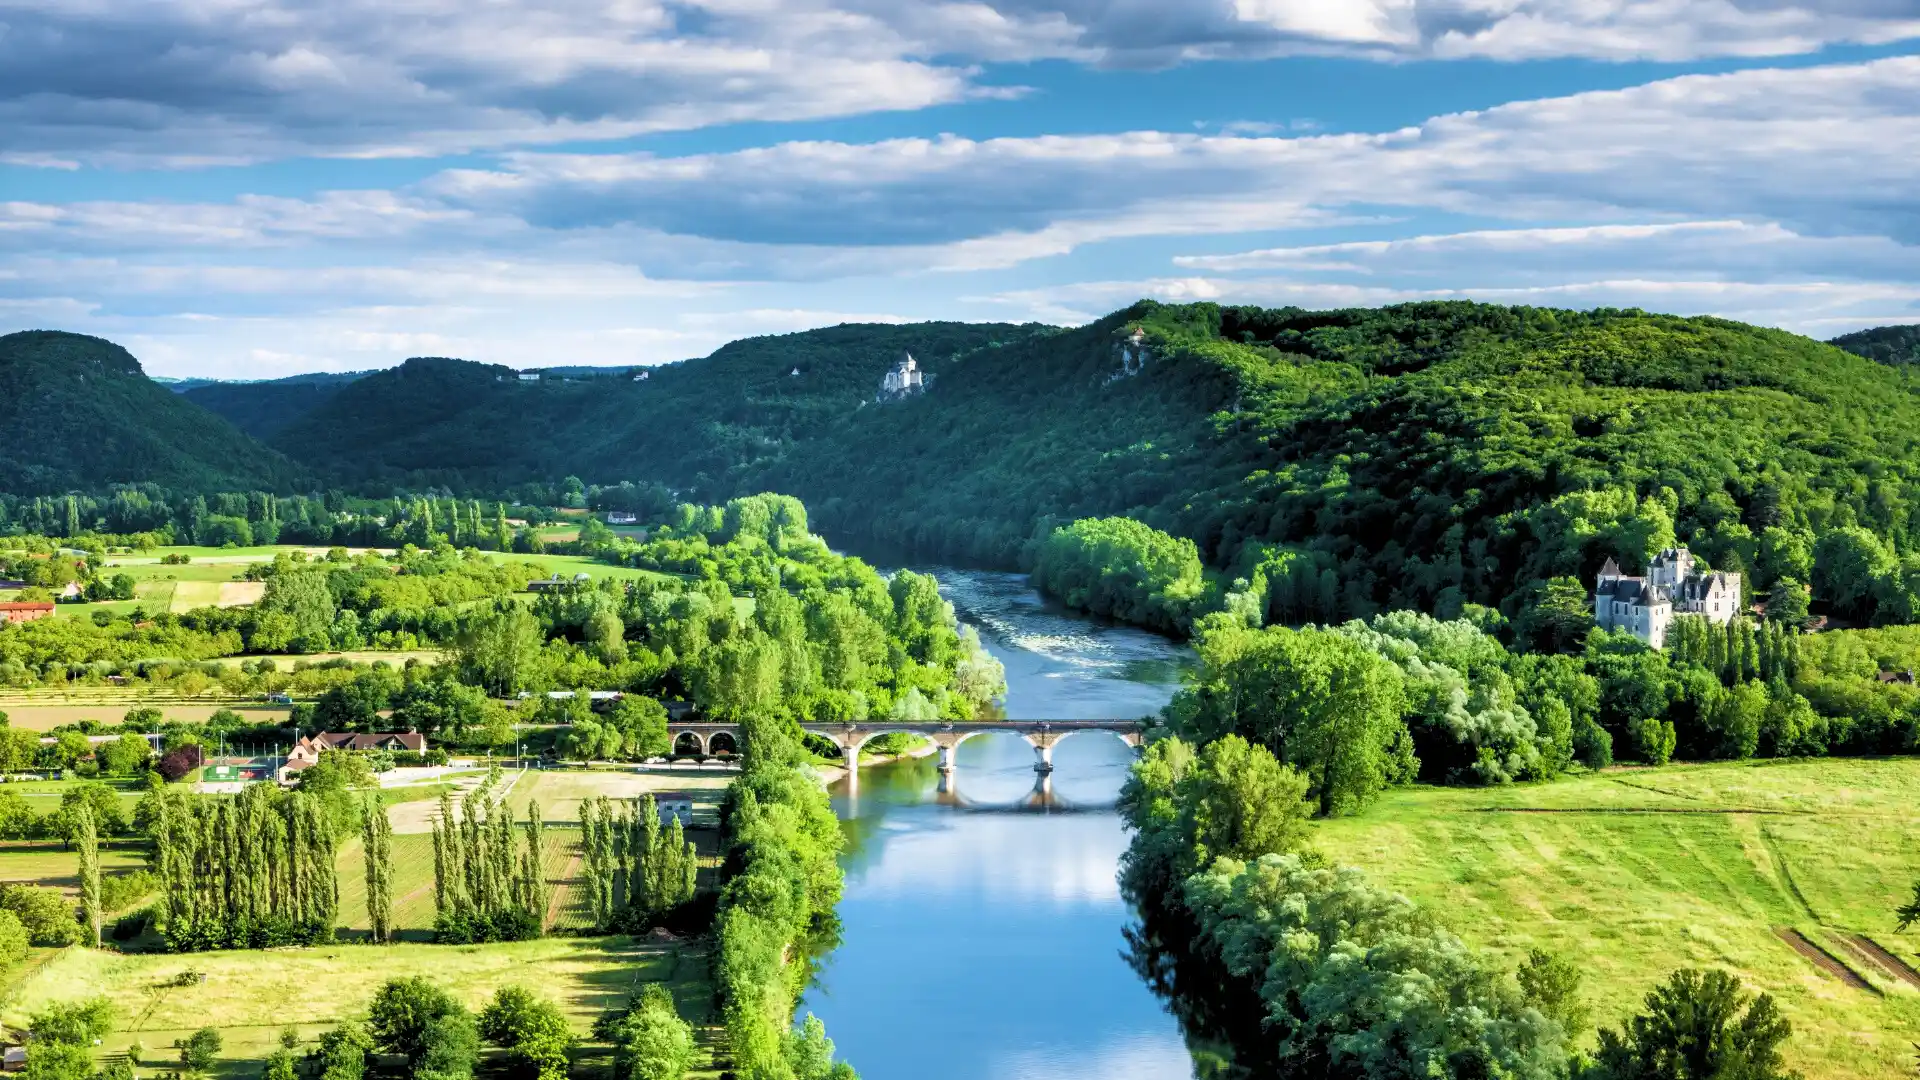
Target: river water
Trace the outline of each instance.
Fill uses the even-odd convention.
[[[1110,735],[1082,732],[1056,744],[1050,780],[1036,778],[1032,748],[1015,736],[972,738],[960,748],[953,777],[946,782],[928,759],[864,769],[856,789],[842,782],[831,793],[848,835],[841,944],[823,963],[802,1007],[822,1017],[842,1056],[868,1080],[1179,1080],[1193,1075],[1176,1023],[1122,959],[1129,913],[1116,886],[1117,863],[1128,840],[1112,807],[1133,753]],[[1192,654],[1173,641],[1130,628],[1106,626],[1047,603],[1019,575],[918,567],[937,576],[947,597],[1007,669],[1006,715],[1020,719],[1132,719],[1156,712],[1170,699]]]

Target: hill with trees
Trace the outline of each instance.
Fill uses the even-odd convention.
[[[319,373],[258,382],[194,381],[187,385],[175,384],[170,387],[193,403],[221,416],[245,433],[259,439],[268,439],[293,420],[319,407],[345,386],[369,373],[356,372],[339,374]]]
[[[300,472],[285,458],[199,406],[147,378],[136,359],[122,347],[99,338],[53,331],[29,331],[0,336],[0,428],[8,434],[0,443],[0,488],[15,494],[46,494],[125,483],[154,483],[202,490],[286,487]]]
[[[1868,329],[1832,339],[1831,343],[1850,352],[1885,364],[1896,365],[1920,363],[1920,325],[1901,325]]]

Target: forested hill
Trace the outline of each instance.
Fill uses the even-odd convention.
[[[724,489],[730,468],[741,462],[782,455],[794,444],[834,435],[873,398],[885,371],[907,351],[939,382],[954,357],[1025,339],[1045,328],[996,324],[929,323],[908,326],[854,325],[733,342],[707,358],[649,369],[643,382],[621,369],[589,377],[571,368],[527,383],[507,368],[439,358],[420,358],[358,381],[279,431],[273,443],[341,483],[442,484],[461,490],[491,490],[506,484],[565,476],[654,479]]]
[[[120,346],[98,338],[52,331],[29,331],[0,336],[0,458],[0,488],[15,494],[48,494],[118,483],[151,482],[177,488],[210,490],[281,489],[290,486],[299,470],[281,455],[242,433],[222,419],[147,378],[135,358]]]
[[[189,386],[169,387],[189,400],[221,416],[245,433],[260,439],[270,438],[295,419],[319,407],[346,385],[365,376],[366,372],[302,375],[277,380],[239,383],[218,381],[196,382]]]
[[[1814,542],[1856,544],[1861,581],[1883,581],[1905,553],[1920,552],[1920,414],[1909,373],[1785,331],[1627,311],[1570,312],[1449,302],[1321,312],[1142,303],[1079,329],[985,325],[852,326],[737,342],[706,358],[652,370],[643,382],[624,372],[524,382],[506,368],[426,358],[356,381],[279,431],[273,443],[332,483],[351,487],[440,486],[488,497],[518,482],[660,480],[701,501],[772,489],[803,497],[828,536],[857,549],[886,544],[924,558],[1021,566],[1037,534],[1074,518],[1122,514],[1195,541],[1211,565],[1270,582],[1286,615],[1326,620],[1394,606],[1451,612],[1464,603],[1500,604],[1557,575],[1587,578],[1609,553],[1635,566],[1650,546],[1685,541],[1717,568],[1752,571],[1755,596],[1780,575],[1806,581]],[[926,394],[890,404],[873,400],[883,372],[909,349],[933,377]],[[1879,588],[1817,583],[1845,617],[1881,617]]]
[[[1875,328],[1844,335],[1832,340],[1832,344],[1861,356],[1888,364],[1920,364],[1920,325],[1901,325]]]

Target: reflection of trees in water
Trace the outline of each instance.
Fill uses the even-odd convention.
[[[1139,922],[1122,931],[1128,944],[1126,960],[1152,992],[1161,999],[1178,1022],[1198,1080],[1244,1080],[1317,1074],[1303,1063],[1282,1063],[1275,1057],[1272,1039],[1246,1040],[1245,1034],[1265,1032],[1266,1010],[1258,982],[1230,976],[1217,956],[1202,944],[1198,930],[1182,906],[1141,901],[1131,896]]]

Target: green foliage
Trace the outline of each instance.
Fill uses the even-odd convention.
[[[1525,1002],[1559,1025],[1569,1040],[1575,1039],[1587,1030],[1590,1010],[1580,997],[1582,974],[1579,965],[1535,947],[1529,951],[1528,959],[1515,973]]]
[[[1920,325],[1900,325],[1863,330],[1832,339],[1832,344],[1848,351],[1883,364],[1896,365],[1920,363]]]
[[[265,785],[251,785],[233,798],[190,796],[169,788],[156,796],[152,862],[159,875],[163,898],[163,931],[170,947],[179,951],[318,943],[332,940],[338,900],[335,864],[335,837],[320,800],[305,792],[283,793]]]
[[[81,930],[76,920],[73,906],[55,889],[23,884],[0,884],[0,909],[13,913],[28,933],[33,945],[58,947],[77,943],[81,937]]]
[[[183,1069],[193,1073],[205,1073],[214,1066],[223,1047],[222,1036],[216,1028],[206,1027],[196,1031],[181,1044],[180,1059]]]
[[[410,1069],[418,1070],[434,1047],[436,1027],[446,1018],[468,1016],[466,1009],[446,990],[423,976],[388,979],[375,994],[369,1007],[368,1030],[375,1048],[381,1052],[406,1057]]]
[[[1768,994],[1752,997],[1742,990],[1738,980],[1724,971],[1682,969],[1648,995],[1644,1012],[1630,1018],[1622,1030],[1602,1029],[1594,1064],[1584,1075],[1592,1080],[1791,1080],[1799,1075],[1787,1068],[1778,1048],[1791,1036],[1791,1026]]]
[[[9,969],[25,960],[31,939],[28,931],[18,915],[8,910],[0,910],[0,972]]]
[[[1369,884],[1359,870],[1314,869],[1294,855],[1270,855],[1250,864],[1224,858],[1186,883],[1185,898],[1205,947],[1237,987],[1255,991],[1265,1007],[1267,1053],[1276,1061],[1317,1061],[1327,1076],[1380,1078],[1476,1075],[1553,1080],[1566,1074],[1566,1032],[1529,1003],[1512,980],[1405,898]]]
[[[1199,552],[1191,540],[1176,538],[1128,518],[1083,519],[1055,530],[1041,543],[1032,563],[1032,585],[1074,607],[1119,620],[1173,632],[1184,632],[1198,611],[1206,589]]]
[[[566,1080],[569,1062],[568,1051],[575,1038],[565,1017],[554,1004],[521,987],[507,986],[499,989],[478,1018],[478,1030],[483,1039],[506,1050],[513,1063],[515,1075],[524,1080]]]
[[[36,1043],[62,1044],[86,1047],[110,1033],[114,1018],[112,1007],[106,998],[96,998],[57,1004],[29,1017],[27,1030]]]
[[[1413,762],[1407,732],[1400,719],[1406,696],[1398,668],[1345,633],[1312,629],[1292,630],[1277,626],[1255,631],[1230,620],[1206,622],[1195,644],[1202,666],[1168,709],[1176,730],[1205,742],[1233,733],[1266,746],[1309,778],[1312,796],[1323,814],[1348,813],[1363,806],[1388,784],[1410,778]]]
[[[370,936],[374,942],[390,941],[392,918],[392,826],[386,810],[377,795],[369,794],[362,812],[364,821],[363,852],[366,886],[366,904],[370,921]]]
[[[662,985],[648,984],[624,1010],[605,1018],[595,1032],[615,1044],[615,1080],[683,1080],[696,1059],[692,1026],[679,1017],[671,995]]]
[[[206,411],[146,378],[136,360],[119,346],[94,337],[50,331],[30,331],[0,336],[0,422],[7,430],[32,436],[8,439],[0,451],[0,489],[22,494],[51,494],[121,483],[152,483],[200,490],[274,488],[289,484],[300,472],[281,456]]]
[[[483,783],[465,796],[456,815],[450,794],[443,793],[433,827],[436,918],[436,940],[452,943],[524,940],[541,936],[549,901],[544,865],[545,839],[538,804],[530,805],[524,827],[516,831],[514,811],[504,799],[495,800],[493,792],[501,777],[497,766]]]
[[[308,1056],[312,1070],[323,1080],[361,1080],[366,1072],[369,1058],[375,1049],[374,1038],[366,1027],[356,1022],[348,1022],[323,1034]]]
[[[76,806],[74,836],[73,841],[78,853],[78,875],[80,882],[80,919],[92,944],[96,948],[100,946],[104,913],[102,903],[98,837],[90,804],[83,801]]]
[[[35,1046],[29,1054],[27,1063],[21,1075],[28,1080],[91,1080],[93,1074],[91,1050],[88,1046],[72,1043],[55,1043]]]
[[[283,1047],[272,1052],[268,1057],[261,1073],[261,1080],[299,1080],[294,1057],[289,1048]]]

